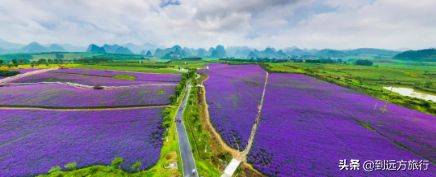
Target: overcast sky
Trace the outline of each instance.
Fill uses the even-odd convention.
[[[247,0],[45,0],[41,1],[29,0],[0,0],[0,39],[12,42],[25,44],[35,41],[45,44],[56,43],[70,43],[75,45],[86,46],[91,43],[100,45],[105,43],[112,44],[123,44],[131,42],[137,44],[150,43],[168,47],[176,44],[189,47],[203,47],[207,48],[219,44],[226,46],[248,46],[258,48],[272,47],[281,48],[296,46],[300,48],[321,48],[344,49],[366,47],[393,49],[405,48],[416,49],[436,47],[436,0],[430,0]]]

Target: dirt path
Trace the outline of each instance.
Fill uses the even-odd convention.
[[[21,78],[26,77],[37,74],[48,72],[54,70],[58,70],[58,68],[50,68],[48,69],[43,69],[29,72],[8,77],[5,78],[0,80],[0,84],[4,84]]]
[[[0,106],[0,109],[9,110],[33,110],[52,111],[99,111],[116,110],[120,110],[139,109],[156,108],[169,107],[173,107],[170,105],[160,105],[158,106],[141,106],[121,107],[117,107],[97,108],[51,108],[31,107],[16,107]]]
[[[202,100],[200,100],[203,110],[204,116],[200,116],[204,119],[201,121],[205,124],[206,128],[206,130],[208,130],[211,135],[210,139],[214,141],[221,147],[214,147],[218,149],[221,148],[222,151],[229,153],[234,157],[238,157],[241,155],[240,151],[233,149],[226,144],[223,140],[220,135],[213,126],[210,120],[208,108],[209,106],[206,101],[206,88],[204,87],[200,87],[202,92],[201,97]],[[203,85],[205,81],[209,79],[209,75],[202,73],[202,75],[206,77],[205,79],[200,81],[201,85]]]
[[[256,118],[256,122],[253,126],[252,131],[250,135],[250,139],[249,140],[246,148],[241,154],[238,158],[238,160],[245,161],[246,161],[246,157],[250,150],[252,146],[254,139],[254,137],[256,133],[256,131],[259,125],[260,117],[263,105],[266,89],[267,84],[269,75],[268,71],[266,74],[266,76],[263,91],[259,107],[258,113]]]
[[[45,84],[56,84],[69,86],[74,87],[80,89],[84,89],[93,90],[94,88],[94,86],[80,84],[76,83],[64,82],[39,82],[35,83],[10,83],[9,85],[13,86],[14,85],[26,85]],[[119,86],[100,86],[104,89],[102,90],[120,90],[134,88],[146,87],[157,86],[175,86],[178,84],[140,84],[142,85],[137,85]]]

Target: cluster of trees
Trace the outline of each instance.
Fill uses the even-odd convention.
[[[54,176],[64,176],[58,173],[62,173],[62,169],[58,164],[58,166],[54,166],[47,172],[50,174]],[[121,165],[123,164],[123,158],[121,157],[117,157],[119,158],[113,158],[115,159],[111,161],[111,164],[113,167],[121,169]],[[64,166],[64,169],[68,170],[72,170],[76,169],[77,165],[76,161],[71,163],[69,163]],[[137,161],[136,163],[132,165],[131,169],[139,171],[141,166],[142,165],[140,161]],[[57,174],[58,175],[53,175],[53,174]]]
[[[341,63],[342,61],[341,59],[335,60],[328,58],[329,59],[324,59],[310,60],[306,60],[303,62],[310,63]]]
[[[255,58],[247,59],[231,58],[224,58],[226,59],[222,58],[224,59],[219,59],[220,61],[233,62],[267,62],[276,63],[287,62],[288,60],[289,59],[284,59],[268,58]]]
[[[356,65],[367,66],[372,66],[373,64],[373,62],[369,60],[357,60],[356,63]]]
[[[190,57],[188,58],[183,58],[179,59],[175,58],[176,59],[171,59],[171,61],[199,61],[203,59],[200,57]]]
[[[112,59],[104,58],[87,58],[83,59],[77,59],[73,61],[76,63],[80,63],[93,64],[102,63],[109,62],[113,62],[113,60]]]
[[[187,80],[196,75],[196,69],[189,69],[189,71],[188,72],[183,74],[180,83],[176,86],[175,91],[175,97],[174,95],[170,95],[169,98],[172,103],[175,103],[177,99],[181,94],[186,85]]]
[[[5,70],[0,70],[0,76],[5,77],[13,76],[18,74],[21,72],[17,71],[13,71]]]
[[[61,64],[66,62],[62,59],[46,59],[43,58],[39,59],[40,60],[29,62],[32,64]]]

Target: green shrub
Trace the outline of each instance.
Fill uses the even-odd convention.
[[[123,158],[121,157],[117,157],[119,158],[116,158],[111,162],[112,166],[121,168],[121,166],[123,162]]]

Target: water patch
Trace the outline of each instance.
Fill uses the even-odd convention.
[[[392,91],[400,94],[404,96],[408,96],[410,97],[422,99],[426,100],[430,100],[434,102],[436,102],[436,96],[434,95],[417,92],[414,89],[410,88],[393,87],[383,87],[384,89],[391,90],[392,88]]]

